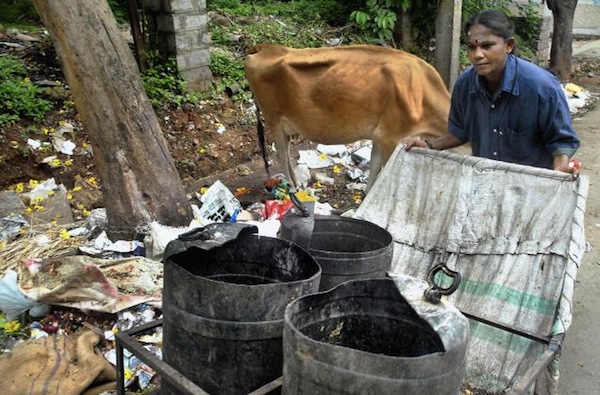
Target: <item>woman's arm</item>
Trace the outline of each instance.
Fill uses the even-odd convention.
[[[447,132],[443,135],[439,137],[432,140],[424,139],[420,137],[416,137],[409,140],[406,145],[406,150],[409,151],[413,147],[427,148],[437,150],[444,150],[454,148],[459,146],[465,144],[465,142],[460,140],[450,133]]]

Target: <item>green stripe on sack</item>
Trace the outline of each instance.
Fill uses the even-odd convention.
[[[544,349],[546,345],[543,344],[518,335],[513,334],[507,331],[496,328],[490,326],[470,319],[470,337],[478,339],[490,343],[490,347],[494,347],[498,349],[498,351],[503,350],[508,351],[520,355],[524,355],[529,353],[533,353],[533,355],[539,355]]]
[[[463,278],[459,287],[460,292],[470,294],[476,296],[481,296],[493,298],[517,307],[526,309],[543,315],[554,316],[556,312],[557,301],[550,300],[529,294],[525,294],[513,289],[494,283],[488,283],[468,280]],[[443,287],[449,287],[451,284],[451,278],[444,276],[441,281]],[[439,283],[437,277],[435,281]]]

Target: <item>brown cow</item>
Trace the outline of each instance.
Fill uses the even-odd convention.
[[[325,144],[345,144],[364,139],[373,139],[373,146],[367,192],[398,144],[408,137],[419,135],[438,136],[446,132],[450,101],[448,89],[435,69],[423,60],[406,52],[377,46],[359,45],[311,49],[294,49],[274,44],[258,44],[249,51],[245,63],[245,72],[258,107],[262,113],[268,128],[272,130],[278,155],[287,176],[297,187],[298,183],[289,156],[289,140],[291,135],[300,135],[313,142]]]

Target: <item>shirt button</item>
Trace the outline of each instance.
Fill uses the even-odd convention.
[[[493,152],[493,155],[496,156],[497,156],[497,152]]]
[[[490,108],[491,107],[493,109],[497,106],[495,104],[491,104]]]

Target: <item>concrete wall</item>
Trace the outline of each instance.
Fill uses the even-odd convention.
[[[208,16],[206,8],[206,0],[147,0],[143,2],[149,38],[149,48],[158,49],[161,54],[176,58],[178,69],[182,76],[187,82],[189,91],[202,91],[208,89],[212,81],[212,74],[209,67],[210,63],[210,39],[208,31]]]
[[[575,12],[573,33],[576,38],[600,38],[600,0],[579,0]]]
[[[580,39],[593,39],[600,38],[600,0],[578,0],[577,6],[575,10],[573,32],[574,37]],[[539,0],[536,0],[538,11],[542,19],[541,33],[538,42],[537,62],[543,65],[549,61],[551,45],[553,25],[553,19],[552,12],[548,9],[547,5]],[[520,0],[524,3],[528,2],[525,0]]]

